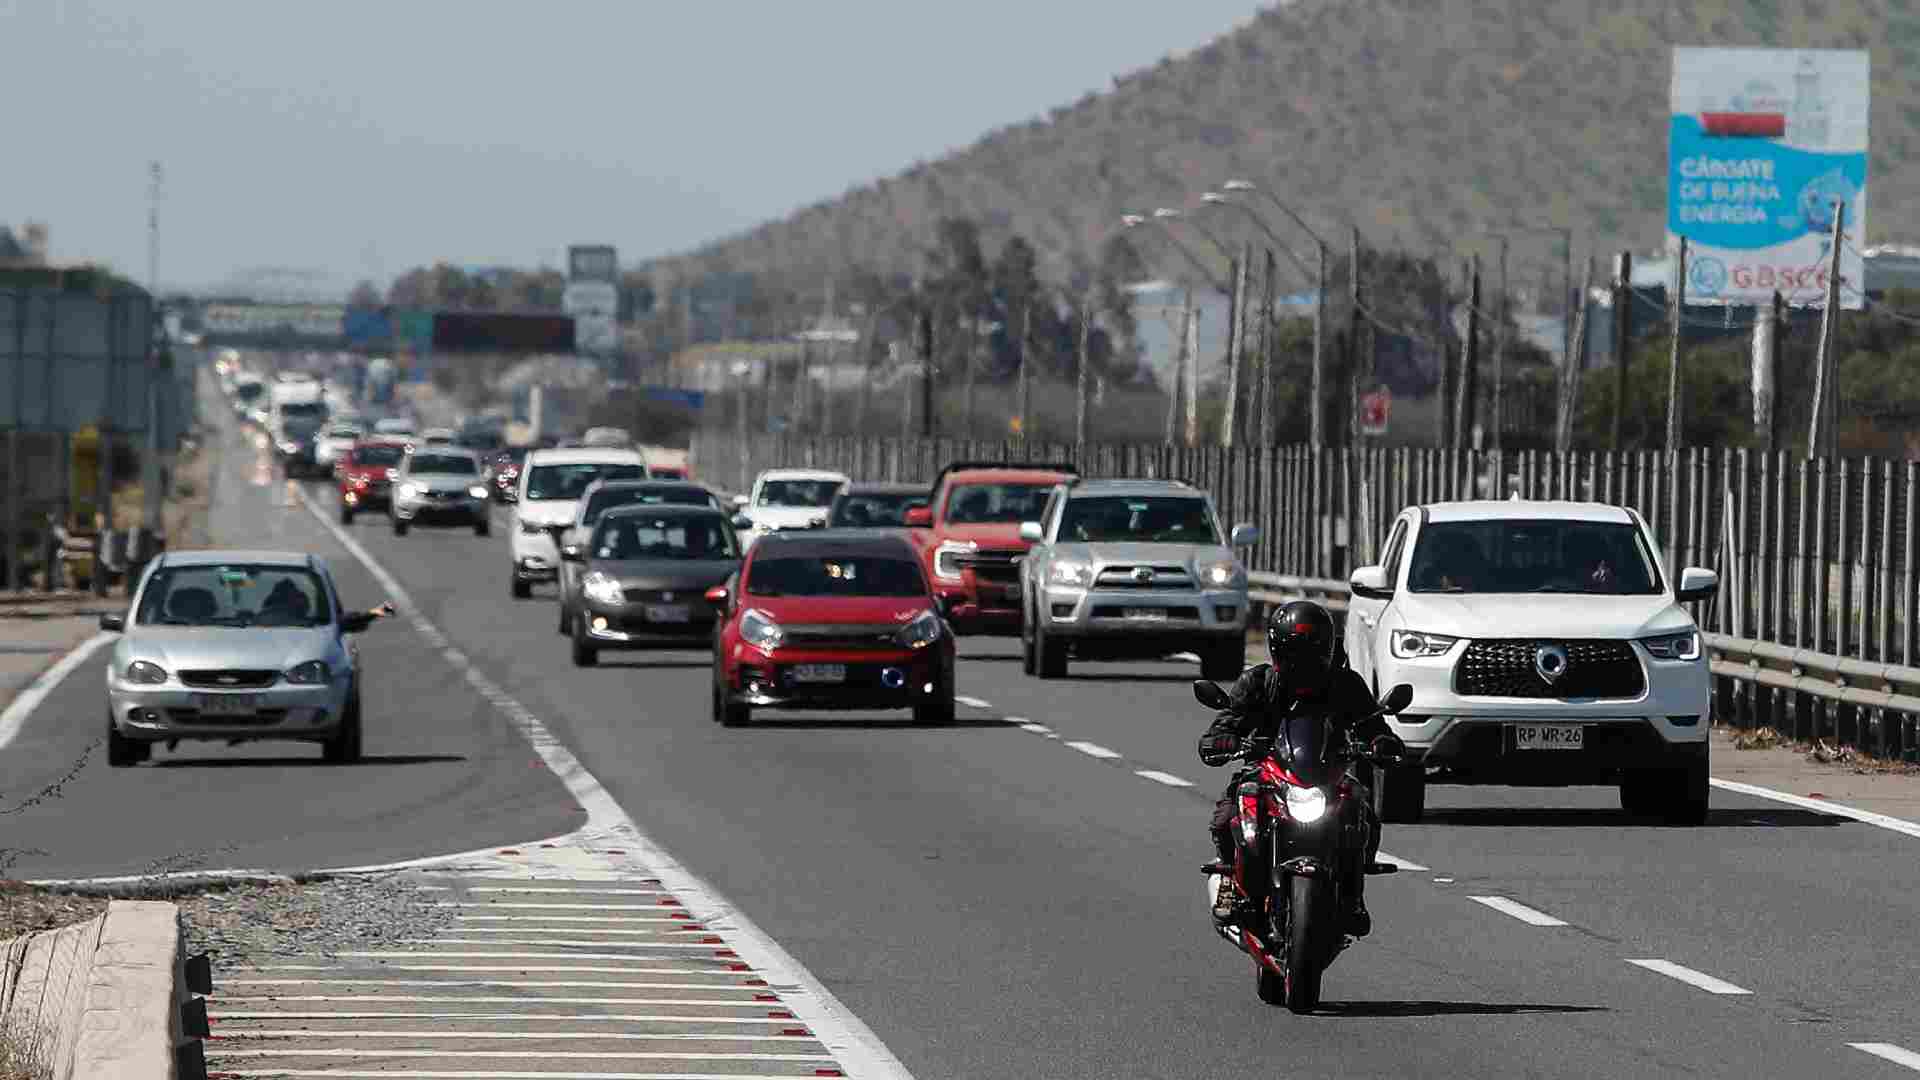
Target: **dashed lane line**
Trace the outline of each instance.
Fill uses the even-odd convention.
[[[1849,1047],[1915,1071],[1920,1072],[1920,1054],[1895,1044],[1870,1042],[1868,1043],[1847,1043]]]
[[[1712,994],[1729,996],[1750,995],[1751,991],[1702,972],[1662,959],[1627,959],[1628,963],[1672,978]]]
[[[1155,770],[1135,770],[1135,775],[1167,786],[1185,788],[1194,786],[1192,782],[1180,777],[1168,773]]]
[[[1501,896],[1469,896],[1467,899],[1531,925],[1539,927],[1559,927],[1568,925],[1565,921]]]
[[[1064,744],[1070,748],[1089,756],[1104,760],[1118,759],[1122,756],[1117,752],[1098,744],[1084,741],[1071,741]]]

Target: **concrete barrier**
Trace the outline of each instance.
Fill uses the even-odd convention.
[[[39,1039],[54,1080],[176,1080],[182,1059],[199,1060],[199,1055],[179,1053],[197,1040],[182,1033],[182,1004],[189,998],[183,982],[182,937],[176,905],[164,902],[114,900],[103,915],[73,926],[21,936],[5,943],[0,975],[0,1017],[17,1036]]]

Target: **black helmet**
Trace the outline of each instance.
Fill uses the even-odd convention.
[[[1283,605],[1272,612],[1267,621],[1268,649],[1275,673],[1288,683],[1301,688],[1316,688],[1323,684],[1334,665],[1338,644],[1334,621],[1325,607],[1311,601],[1297,600]]]

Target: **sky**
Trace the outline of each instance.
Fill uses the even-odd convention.
[[[363,276],[383,282],[414,265],[560,265],[567,244],[615,243],[623,263],[697,246],[971,143],[983,134],[1111,86],[1111,77],[1201,45],[1254,14],[1258,0],[972,0],[966,4],[903,0],[464,0],[331,0],[296,4],[261,0],[0,0],[0,99],[9,103],[0,149],[0,223],[47,221],[56,261],[101,260],[143,281],[147,274],[149,161],[161,162],[160,279],[165,288],[214,286],[256,266],[321,270],[346,286]]]

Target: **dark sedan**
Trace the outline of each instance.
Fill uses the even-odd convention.
[[[904,516],[909,508],[928,506],[930,492],[926,485],[890,483],[857,483],[842,486],[833,498],[826,525],[831,528],[905,527]]]
[[[587,486],[580,498],[573,522],[558,537],[558,545],[582,543],[591,536],[593,527],[607,511],[623,506],[648,505],[678,505],[709,506],[717,510],[723,509],[717,497],[708,489],[700,485],[679,481],[635,480],[597,480]],[[563,560],[557,575],[558,629],[561,634],[571,634],[580,590],[579,579],[584,570]]]
[[[738,568],[742,549],[726,514],[709,506],[641,505],[614,508],[601,516],[586,543],[563,545],[560,557],[579,571],[580,593],[572,624],[572,657],[578,667],[594,666],[602,650],[659,646],[704,647],[709,644],[716,612],[703,598],[706,590],[727,580]]]

